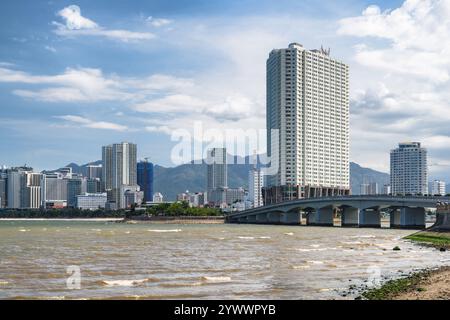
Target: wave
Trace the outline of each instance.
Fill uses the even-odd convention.
[[[292,266],[292,269],[299,270],[305,269],[309,269],[311,267],[308,265],[300,265],[296,266]]]
[[[248,240],[255,239],[255,237],[247,236],[238,236],[239,239],[247,239]]]
[[[203,278],[202,276],[202,280],[209,282],[221,283],[226,282],[231,282],[231,277],[223,276],[212,277],[210,276],[204,276]]]
[[[325,263],[322,261],[314,260],[310,260],[308,261],[307,262],[307,263],[317,265],[321,265]]]
[[[292,232],[288,232],[290,233],[284,233],[284,235],[292,236],[295,234]]]
[[[183,230],[179,229],[149,229],[146,231],[158,233],[175,232],[180,232]]]
[[[127,287],[135,286],[148,282],[152,281],[152,279],[146,278],[145,279],[125,280],[103,280],[99,282],[102,284],[108,286],[129,286]]]

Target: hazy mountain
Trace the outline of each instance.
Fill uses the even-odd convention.
[[[374,183],[372,182],[378,183],[379,192],[383,192],[383,186],[390,183],[390,175],[386,173],[380,172],[369,168],[365,168],[355,163],[351,162],[350,165],[350,179],[352,194],[356,195],[360,194],[360,185],[364,183]]]
[[[191,163],[169,168],[157,165],[154,166],[154,191],[162,193],[166,200],[175,200],[177,194],[184,192],[188,190],[191,192],[198,192],[205,191],[206,187],[206,165],[204,162],[200,164],[195,164]],[[381,191],[384,184],[389,184],[389,174],[362,167],[356,163],[350,162],[350,173],[352,194],[360,194],[360,185],[364,183],[377,182]],[[240,187],[248,188],[248,172],[253,166],[250,162],[250,156],[245,158],[229,156],[228,163],[242,163],[240,164],[232,164],[228,165],[228,181],[229,187],[235,188]],[[74,173],[78,173],[85,174],[87,165],[92,164],[101,164],[100,160],[83,165],[78,165],[74,163],[68,164],[67,167],[71,167]]]

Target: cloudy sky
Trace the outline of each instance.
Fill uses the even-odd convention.
[[[448,179],[450,170],[450,0],[425,0],[389,1],[325,0],[241,1],[177,0],[80,1],[15,0],[2,2],[0,8],[0,164],[13,165],[29,164],[37,169],[56,168],[71,162],[84,163],[101,158],[101,145],[129,140],[138,144],[138,157],[148,157],[155,163],[171,167],[171,151],[176,142],[171,140],[171,132],[176,129],[192,130],[195,121],[200,121],[204,129],[265,129],[265,62],[271,49],[285,47],[291,42],[298,42],[309,48],[330,47],[332,56],[349,64],[351,77],[351,160],[368,167],[389,172],[389,151],[400,141],[419,140],[429,149],[431,177]]]

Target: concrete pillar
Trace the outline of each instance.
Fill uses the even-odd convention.
[[[300,224],[300,220],[301,216],[299,212],[286,212],[288,213],[283,213],[281,216],[280,222],[283,224],[292,224],[296,225]]]
[[[333,213],[334,211],[332,207],[327,207],[329,208],[324,208],[318,209],[314,216],[310,218],[315,218],[313,219],[316,221],[312,221],[312,219],[308,222],[308,225],[329,226],[333,226]]]
[[[344,207],[342,211],[342,226],[345,227],[351,227],[351,226],[355,227],[359,226],[359,223],[360,211],[358,208],[348,207]]]
[[[267,213],[267,222],[271,224],[278,224],[280,223],[281,213],[279,212],[269,212],[271,213]]]
[[[256,223],[256,215],[249,215],[247,218],[247,222],[250,223]]]
[[[401,209],[400,220],[400,228],[411,229],[421,229],[425,228],[425,209],[423,208],[403,208]]]
[[[390,227],[393,228],[400,228],[401,226],[401,209],[392,209],[390,213]]]
[[[247,217],[240,217],[239,219],[238,217],[238,222],[241,223],[247,223]]]
[[[359,226],[360,227],[371,227],[380,228],[381,226],[381,214],[380,210],[376,209],[363,209],[365,210],[360,210],[359,217],[360,217]]]
[[[256,223],[266,223],[268,222],[267,218],[267,214],[266,213],[263,213],[256,215]]]

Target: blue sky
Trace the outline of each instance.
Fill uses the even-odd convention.
[[[176,129],[192,130],[194,121],[199,119],[205,128],[224,130],[228,128],[248,128],[263,129],[265,125],[265,60],[272,48],[285,47],[291,42],[299,42],[311,49],[323,46],[332,48],[332,56],[349,64],[351,69],[351,159],[365,166],[388,172],[388,152],[401,140],[420,140],[430,151],[432,176],[445,178],[449,168],[448,89],[449,59],[434,59],[449,51],[448,38],[450,34],[442,22],[449,22],[450,11],[444,2],[431,0],[385,1],[258,1],[254,0],[240,1],[40,1],[2,1],[0,13],[0,133],[1,141],[0,164],[12,166],[26,163],[38,169],[55,168],[71,162],[84,163],[99,159],[102,145],[120,141],[131,141],[138,144],[138,157],[148,157],[155,163],[172,167],[171,153],[176,141],[171,141],[171,132]]]

